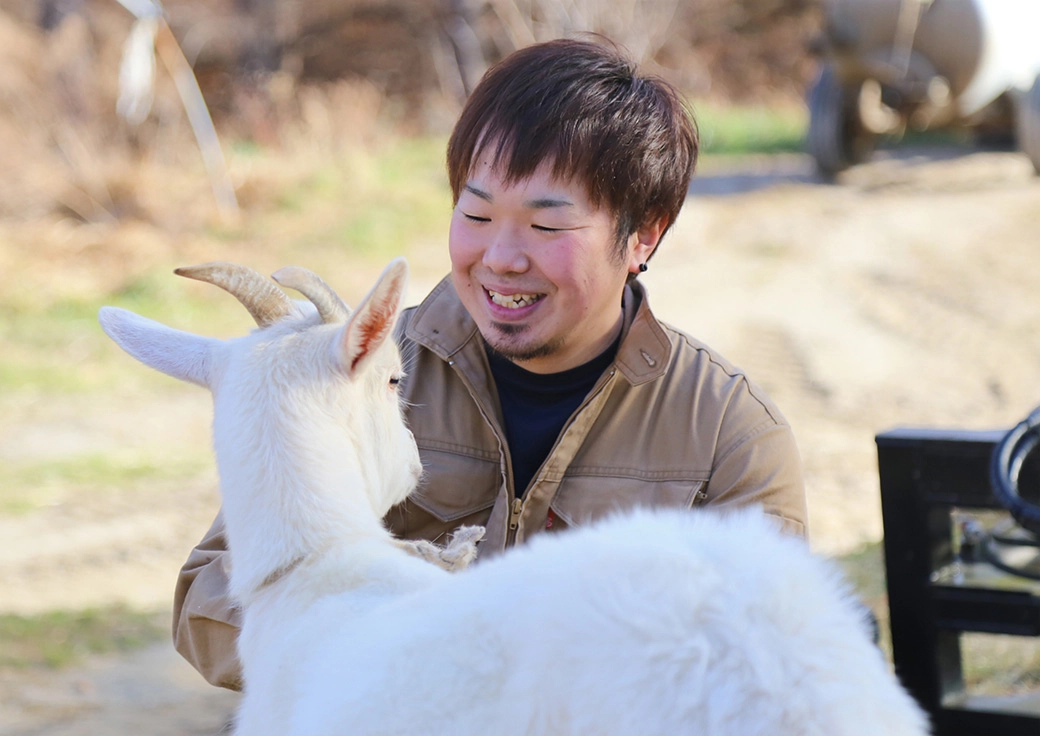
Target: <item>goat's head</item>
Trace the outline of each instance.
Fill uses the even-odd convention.
[[[238,473],[243,484],[268,480],[265,469],[280,468],[303,477],[300,482],[315,485],[342,483],[344,471],[360,475],[376,514],[382,516],[413,488],[421,469],[413,438],[404,423],[395,387],[402,375],[400,355],[391,337],[402,302],[408,272],[403,258],[392,262],[356,310],[352,313],[325,282],[307,270],[291,266],[277,272],[273,279],[304,294],[310,302],[294,301],[268,279],[245,267],[220,262],[176,270],[179,275],[212,283],[230,292],[246,307],[260,327],[246,336],[224,341],[175,330],[122,309],[104,306],[98,316],[105,332],[133,357],[165,374],[209,388],[214,395],[214,438],[222,474]]]

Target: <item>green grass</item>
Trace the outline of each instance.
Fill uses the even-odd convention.
[[[140,275],[126,290],[85,299],[60,300],[44,305],[0,304],[0,392],[9,397],[17,393],[28,395],[85,393],[133,383],[144,386],[159,385],[156,375],[150,375],[118,350],[103,333],[97,319],[98,310],[105,305],[121,306],[171,325],[206,325],[208,334],[229,333],[245,322],[235,313],[242,311],[230,299],[226,305],[219,305],[212,297],[218,294],[203,294],[183,289],[175,295],[174,287],[182,284],[169,275],[154,272]]]
[[[187,481],[213,468],[212,457],[207,453],[174,455],[165,451],[161,457],[116,452],[88,454],[26,463],[10,462],[6,464],[4,483],[0,488],[0,513],[11,515],[26,513],[42,506],[84,493],[104,493],[136,488],[148,488],[159,482]]]
[[[693,107],[701,138],[701,153],[708,158],[741,155],[803,152],[809,123],[809,111],[803,106],[790,103],[776,106],[756,105],[724,105],[694,102]],[[881,136],[876,145],[882,149],[896,149],[902,146],[929,147],[941,147],[971,145],[971,136],[962,130],[949,129],[945,130],[918,131],[910,130],[901,136]]]
[[[231,146],[232,163],[240,159],[249,173],[241,178],[259,194],[238,225],[203,224],[198,232],[177,233],[171,246],[169,231],[154,244],[164,247],[164,255],[141,260],[148,265],[124,273],[125,280],[110,292],[71,294],[17,285],[0,293],[0,393],[29,392],[74,393],[109,387],[127,380],[125,356],[113,363],[114,352],[97,325],[97,310],[105,304],[120,306],[168,324],[193,330],[204,324],[206,334],[221,336],[240,333],[250,324],[238,304],[217,290],[192,286],[170,274],[173,267],[186,263],[177,253],[190,243],[209,260],[233,260],[268,271],[293,262],[326,273],[335,286],[335,272],[361,262],[370,269],[435,242],[444,243],[452,206],[443,163],[445,140],[438,138],[395,139],[369,148],[358,147],[322,157],[297,157],[252,146]],[[79,265],[41,256],[39,273],[67,268],[74,272]],[[154,245],[146,238],[138,247],[146,251]],[[0,247],[25,248],[23,244],[11,242]],[[29,260],[24,268],[36,268]]]
[[[867,604],[873,606],[887,606],[887,596],[882,543],[878,542],[866,545],[851,553],[836,558],[847,579]]]
[[[439,138],[400,139],[370,149],[345,151],[321,160],[314,160],[296,171],[280,171],[276,159],[255,170],[253,185],[272,199],[271,207],[249,216],[238,236],[257,241],[263,251],[276,252],[308,262],[338,259],[340,263],[359,258],[370,263],[382,263],[398,255],[408,255],[415,247],[421,247],[432,238],[445,239],[451,210],[451,200],[444,168],[444,140]]]
[[[701,137],[701,153],[708,158],[741,155],[804,152],[810,114],[804,106],[791,103],[773,106],[761,105],[724,105],[708,102],[696,102],[692,105]],[[878,148],[895,149],[903,146],[940,147],[972,145],[971,136],[962,130],[947,129],[924,131],[909,130],[901,136],[881,136],[878,141]]]
[[[722,155],[764,154],[802,151],[808,123],[808,113],[803,107],[794,105],[780,106],[754,106],[720,105],[694,102],[693,107],[701,138],[702,153],[707,156]]]
[[[234,260],[270,270],[291,262],[309,266],[337,286],[344,271],[362,265],[371,270],[398,255],[429,256],[424,249],[445,248],[452,203],[444,167],[445,139],[438,137],[394,138],[368,147],[359,146],[332,153],[292,156],[253,145],[231,145],[231,165],[248,172],[238,178],[256,194],[239,225],[206,225],[201,232],[183,232],[183,241],[208,240],[201,249],[210,259]],[[125,280],[108,293],[66,293],[14,288],[0,294],[0,394],[30,396],[80,394],[131,384],[143,387],[161,387],[161,378],[136,366],[110,344],[96,323],[97,310],[104,304],[120,306],[174,326],[220,336],[239,334],[250,325],[235,302],[216,290],[189,286],[169,273],[175,264],[164,260],[125,274]],[[798,149],[805,115],[797,108],[736,107],[707,104],[697,106],[705,152],[709,155]],[[50,259],[40,268],[61,269],[64,263]],[[348,271],[345,286],[353,287]]]
[[[966,688],[974,694],[999,696],[1037,690],[1040,686],[1040,641],[1034,638],[971,633],[961,635],[962,672]],[[880,645],[890,660],[892,651],[882,542],[878,542],[841,557],[837,561],[860,598],[869,606],[877,618],[880,626]]]
[[[125,652],[159,641],[169,636],[167,615],[150,612],[135,611],[124,606],[115,606],[107,608],[78,611],[55,611],[33,616],[0,614],[0,668],[17,669],[40,667],[56,669],[76,664],[89,655]]]
[[[967,146],[973,145],[971,136],[964,131],[955,129],[946,129],[921,131],[910,129],[900,136],[882,136],[878,142],[878,147],[884,149],[898,148],[900,146],[907,145],[921,147],[934,147]]]

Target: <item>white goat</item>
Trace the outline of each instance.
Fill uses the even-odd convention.
[[[322,280],[302,269],[282,269],[274,279],[307,295],[316,308],[291,300],[275,285],[248,269],[222,264],[177,271],[224,287],[248,306],[261,328],[243,338],[221,341],[180,332],[122,310],[104,307],[99,318],[107,333],[132,355],[164,373],[209,387],[215,399],[214,433],[229,546],[233,556],[231,591],[244,610],[239,647],[246,688],[236,731],[243,736],[343,734],[699,734],[709,736],[907,736],[927,733],[926,718],[889,672],[836,571],[753,509],[734,513],[641,511],[584,528],[536,538],[527,546],[453,575],[401,548],[379,520],[413,488],[421,469],[416,447],[403,421],[394,387],[402,369],[391,335],[402,297],[407,268],[401,260],[392,263],[357,310],[351,314]]]

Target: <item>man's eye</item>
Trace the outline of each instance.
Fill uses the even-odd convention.
[[[475,222],[483,223],[490,222],[490,218],[482,217],[474,215],[463,213],[466,219],[470,221]]]
[[[551,233],[560,232],[563,228],[554,228],[537,225],[532,225],[532,228],[541,232]]]

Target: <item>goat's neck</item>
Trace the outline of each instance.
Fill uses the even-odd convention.
[[[241,412],[226,422],[215,421],[214,428],[224,513],[232,562],[231,593],[242,601],[275,577],[316,553],[369,540],[389,542],[390,537],[372,507],[369,485],[372,481],[362,469],[373,462],[368,453],[339,428],[324,432],[313,417],[306,423],[282,421],[279,415],[261,417],[262,421],[241,421],[246,418]]]

